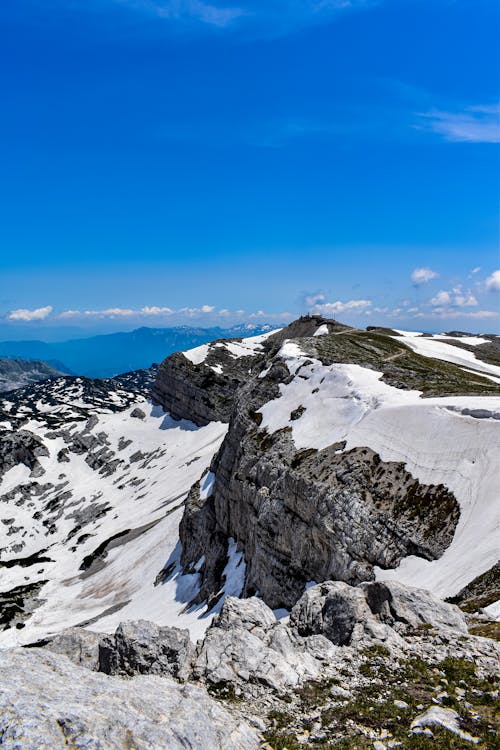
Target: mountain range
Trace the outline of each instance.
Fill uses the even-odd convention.
[[[305,316],[285,327],[248,338],[219,338],[167,356],[158,366],[99,381],[81,376],[56,377],[0,396],[0,680],[0,740],[6,748],[185,748],[230,750],[320,748],[494,748],[498,686],[500,598],[499,559],[500,337],[451,334],[436,335],[377,328],[361,330],[318,316]]]
[[[35,340],[7,341],[0,342],[0,356],[31,360],[41,360],[47,363],[52,363],[56,369],[93,378],[107,378],[122,373],[150,366],[153,362],[159,362],[170,353],[195,346],[215,339],[262,333],[271,329],[271,326],[239,325],[227,329],[217,328],[202,328],[183,326],[171,328],[154,328],[142,327],[130,332],[120,332],[58,342],[47,342]]]

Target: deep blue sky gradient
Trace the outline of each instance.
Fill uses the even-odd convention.
[[[335,3],[283,2],[211,3],[159,0],[19,0],[1,3],[0,90],[3,114],[0,120],[0,246],[1,250],[0,335],[12,337],[17,329],[62,324],[105,331],[140,324],[169,325],[175,322],[219,322],[218,308],[228,308],[227,320],[247,319],[259,309],[274,320],[312,308],[306,297],[322,292],[321,304],[361,299],[372,303],[357,313],[348,308],[339,317],[359,325],[381,322],[408,328],[461,326],[471,330],[496,330],[498,298],[490,275],[500,267],[498,216],[498,147],[494,133],[500,88],[497,44],[499,5],[491,0],[382,0],[335,9]],[[214,305],[215,311],[128,316],[105,314],[59,319],[60,312],[150,307],[197,308]],[[429,302],[440,291],[455,288],[472,293],[478,304],[438,306]],[[43,321],[8,320],[12,310],[53,307]],[[409,279],[413,268],[425,266],[440,275],[416,288]]]

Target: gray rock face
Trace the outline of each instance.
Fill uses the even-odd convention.
[[[17,358],[3,357],[0,360],[0,393],[14,390],[36,382],[42,381],[60,376],[62,372],[49,364],[38,360],[29,360]]]
[[[66,656],[74,663],[82,666],[93,671],[99,671],[99,646],[104,635],[80,628],[69,628],[54,637],[46,644],[45,648],[55,653],[61,654]]]
[[[301,595],[308,580],[343,580],[353,585],[371,579],[373,566],[395,567],[404,556],[415,554],[430,559],[438,558],[450,543],[459,517],[459,508],[454,496],[443,486],[423,485],[413,478],[400,463],[384,462],[368,447],[344,452],[341,445],[333,445],[321,451],[309,450],[297,451],[286,429],[270,435],[258,429],[257,410],[273,396],[277,382],[284,382],[290,377],[287,368],[276,359],[264,378],[256,378],[239,390],[228,433],[212,466],[216,476],[213,495],[203,501],[196,486],[188,497],[180,530],[183,552],[182,563],[188,568],[204,554],[200,599],[207,599],[220,588],[220,573],[224,567],[228,536],[236,539],[244,550],[247,569],[245,593],[250,596],[257,590],[271,607],[291,607]]]
[[[237,390],[247,380],[249,368],[255,367],[256,363],[253,357],[242,357],[234,360],[213,345],[211,349],[213,353],[203,364],[195,365],[181,353],[172,354],[160,365],[152,394],[154,403],[161,405],[175,419],[187,419],[202,427],[212,421],[229,422],[234,403],[234,396]],[[221,374],[213,369],[211,365],[222,367],[221,362],[225,363],[225,373]]]
[[[65,656],[36,649],[22,650],[0,651],[0,735],[2,747],[8,750],[62,750],[72,746],[84,750],[122,750],[127,747],[136,750],[209,750],[255,750],[259,747],[258,733],[245,722],[235,717],[199,687],[181,686],[167,677],[141,676],[126,680],[88,671],[71,663]]]
[[[315,331],[325,322],[317,316],[304,316],[283,329],[269,336],[253,354],[249,351],[249,356],[234,357],[224,344],[241,341],[241,339],[225,339],[213,342],[208,347],[206,358],[199,364],[194,364],[181,353],[171,355],[161,363],[152,392],[153,402],[160,405],[175,419],[187,419],[202,427],[212,421],[229,422],[234,406],[234,399],[237,392],[248,381],[249,377],[258,375],[263,368],[265,362],[276,353],[285,339],[314,335]],[[329,320],[331,330],[345,330],[350,327]]]
[[[376,583],[364,583],[357,587],[352,587],[342,582],[328,581],[312,587],[306,591],[292,610],[290,618],[290,627],[300,635],[321,634],[337,645],[356,645],[369,638],[395,644],[400,643],[399,635],[410,633],[423,625],[430,625],[439,630],[452,630],[456,633],[468,633],[464,614],[455,606],[442,601],[428,591],[405,586],[396,582]]]
[[[301,638],[290,628],[278,622],[273,613],[261,600],[254,598],[243,600],[227,597],[221,611],[208,630],[198,653],[194,668],[194,676],[214,684],[256,683],[279,691],[296,686],[309,679],[317,679],[323,672],[327,664],[335,658],[334,649],[327,639],[320,636]]]
[[[38,456],[48,456],[48,451],[41,440],[29,431],[21,430],[14,432],[7,430],[0,430],[0,476],[18,464],[23,464],[30,469],[34,477],[38,476],[43,472],[38,461]]]
[[[412,628],[417,628],[424,623],[438,628],[449,628],[464,632],[468,632],[464,615],[457,606],[445,602],[426,590],[406,586],[396,581],[388,581],[365,584],[361,587],[371,610],[382,621],[392,626],[399,623]]]
[[[135,622],[125,622],[120,624],[113,636],[103,637],[99,645],[99,670],[111,675],[126,675],[145,674],[170,675],[180,680],[186,680],[190,673],[194,650],[188,631],[172,627],[161,627],[149,621],[140,620]]]
[[[341,339],[341,357],[349,347],[356,349],[356,362],[360,363],[360,349],[345,334],[351,330],[321,318],[306,317],[268,338],[252,356],[233,358],[221,343],[209,345],[204,361],[196,365],[181,354],[171,356],[161,365],[154,390],[155,398],[177,418],[183,417],[202,425],[213,419],[229,421],[229,431],[210,469],[216,474],[213,494],[201,497],[198,483],[194,485],[187,499],[180,529],[183,568],[188,573],[202,556],[201,587],[196,601],[211,600],[221,590],[228,538],[234,538],[244,553],[246,565],[245,595],[252,596],[257,590],[269,606],[291,608],[301,595],[308,581],[340,580],[352,584],[373,580],[373,567],[394,568],[407,555],[418,555],[430,560],[440,557],[452,540],[460,512],[454,495],[442,485],[425,485],[415,480],[402,463],[385,462],[367,446],[346,451],[343,442],[320,450],[310,449],[296,450],[288,426],[271,434],[261,427],[261,406],[280,396],[280,388],[301,374],[292,375],[284,361],[277,355],[284,340],[296,338],[303,350],[312,352],[327,339],[334,350]],[[313,337],[319,326],[326,327],[331,335]],[[300,419],[304,409],[295,409],[290,419]],[[367,367],[373,366],[373,352],[368,357]]]
[[[296,629],[299,634],[304,636],[316,634],[322,634],[330,641],[337,645],[346,645],[350,644],[356,623],[365,623],[373,617],[362,589],[352,587],[342,582],[333,582],[329,581],[308,589],[301,598],[292,611],[290,621],[291,626]]]

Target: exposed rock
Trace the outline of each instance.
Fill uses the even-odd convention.
[[[23,387],[31,383],[43,381],[52,378],[56,378],[62,374],[61,370],[46,362],[12,357],[0,357],[0,392],[6,392]]]
[[[10,469],[19,464],[23,464],[32,471],[32,476],[36,477],[41,475],[43,471],[38,461],[38,456],[48,456],[49,454],[47,449],[39,438],[30,432],[25,430],[18,430],[16,433],[9,430],[0,430],[0,477]]]
[[[460,729],[459,720],[459,714],[453,709],[437,706],[432,706],[424,713],[416,717],[411,724],[412,733],[422,733],[422,729],[429,727],[441,727],[457,735],[463,740],[476,744],[479,740],[471,734]]]
[[[63,655],[35,649],[25,650],[0,651],[0,733],[2,748],[9,750],[64,750],[69,747],[77,747],[81,750],[122,750],[127,747],[142,750],[166,748],[174,750],[255,750],[259,747],[258,733],[248,723],[234,716],[199,687],[181,686],[167,677],[141,676],[126,680],[91,672],[73,664]]]
[[[195,487],[189,495],[180,529],[183,552],[182,563],[187,566],[204,555],[200,599],[206,599],[220,588],[219,575],[223,568],[227,537],[234,537],[244,549],[247,571],[245,592],[249,595],[258,590],[269,606],[290,608],[301,595],[307,582],[337,579],[353,584],[373,578],[372,566],[394,567],[408,554],[417,554],[429,559],[439,557],[450,542],[459,516],[458,504],[452,494],[442,486],[422,485],[407,472],[402,464],[381,461],[379,456],[366,447],[343,452],[338,444],[322,450],[297,451],[287,430],[270,435],[257,429],[252,417],[273,391],[275,381],[268,381],[272,371],[264,378],[257,378],[239,391],[229,430],[212,468],[216,475],[213,495],[203,501]]]
[[[94,671],[99,671],[99,646],[104,635],[80,628],[68,628],[49,640],[45,647],[52,652],[65,655],[74,663],[82,666]]]
[[[292,611],[290,619],[291,626],[297,629],[298,633],[304,636],[316,634],[321,634],[337,645],[346,645],[350,644],[355,626],[359,623],[363,624],[372,618],[372,614],[365,597],[362,589],[352,587],[342,582],[335,582],[329,581],[308,589],[303,595]]]
[[[188,631],[173,627],[161,627],[149,621],[141,620],[133,622],[124,622],[119,625],[113,636],[105,637],[99,643],[99,669],[107,674],[116,675],[154,674],[159,675],[170,675],[181,680],[186,680],[190,672],[194,651]]]
[[[334,657],[333,649],[326,639],[312,640],[300,638],[288,627],[278,622],[270,609],[260,599],[239,600],[228,596],[224,603],[221,612],[207,632],[196,659],[194,675],[211,683],[254,683],[266,686],[278,691],[301,684],[305,680],[318,678],[324,668],[326,662]]]
[[[467,632],[467,627],[464,615],[455,605],[447,603],[430,592],[422,589],[409,587],[395,581],[387,581],[366,584],[362,586],[368,603],[372,611],[384,622],[392,626],[398,623],[415,628],[425,624],[440,628],[450,628],[462,632]]]
[[[146,415],[144,411],[137,407],[131,411],[130,415],[132,418],[136,418],[141,420],[145,419]]]

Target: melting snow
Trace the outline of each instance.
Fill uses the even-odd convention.
[[[367,446],[378,452],[383,461],[402,461],[410,473],[422,483],[445,485],[454,493],[461,508],[460,519],[452,543],[439,560],[429,561],[413,556],[404,559],[396,570],[376,570],[377,579],[397,579],[407,584],[427,588],[442,596],[453,596],[465,585],[495,564],[498,558],[498,541],[500,537],[500,481],[498,459],[500,452],[500,421],[495,418],[476,418],[474,412],[495,416],[500,409],[500,397],[443,397],[422,399],[419,392],[401,390],[380,381],[381,374],[357,365],[334,364],[326,366],[302,353],[296,344],[287,341],[280,350],[294,379],[288,384],[280,384],[281,395],[260,408],[263,418],[260,428],[271,432],[290,426],[295,447],[321,449],[341,440],[346,440],[346,449]],[[291,419],[291,412],[302,406],[306,409],[298,419]]]

